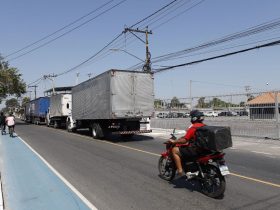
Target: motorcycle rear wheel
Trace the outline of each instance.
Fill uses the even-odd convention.
[[[202,184],[202,193],[212,198],[222,198],[224,195],[225,190],[226,186],[225,177],[221,175],[220,171],[219,170],[216,166],[212,165],[207,165],[202,169],[205,177],[206,178],[202,179],[201,186]]]
[[[176,169],[174,162],[168,157],[161,156],[158,162],[158,166],[159,174],[160,177],[165,180],[170,181],[175,177]]]

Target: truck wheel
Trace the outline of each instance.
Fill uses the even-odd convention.
[[[66,124],[66,128],[68,132],[76,132],[76,129],[75,128],[71,128],[71,124],[70,121],[67,121]]]
[[[92,126],[92,137],[95,139],[100,139],[104,138],[104,136],[103,131],[101,127],[98,123],[94,123]]]

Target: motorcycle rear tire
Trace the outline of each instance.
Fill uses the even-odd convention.
[[[213,165],[207,165],[202,169],[205,176],[205,178],[201,180],[202,193],[209,197],[214,198],[222,198],[224,195],[226,184],[225,177],[222,175],[217,167]],[[217,184],[218,182],[218,186]]]
[[[174,162],[168,157],[161,156],[158,162],[158,167],[160,179],[161,178],[165,180],[170,181],[175,177],[176,172],[176,168]]]

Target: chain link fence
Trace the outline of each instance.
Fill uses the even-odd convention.
[[[187,98],[157,99],[155,101],[155,114],[151,121],[151,128],[158,128],[171,129],[176,128],[185,130],[190,124],[189,114],[192,109],[197,109],[203,112],[205,116],[205,123],[209,125],[229,126],[231,129],[232,135],[263,138],[280,139],[279,116],[279,109],[280,91],[269,91],[267,92],[261,92],[234,94],[214,96],[197,97]]]

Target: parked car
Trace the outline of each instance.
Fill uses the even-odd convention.
[[[157,114],[157,118],[167,118],[168,114],[166,113],[162,112]]]
[[[169,112],[167,116],[167,118],[178,118],[178,113],[174,112]]]
[[[219,113],[218,116],[232,116],[232,113],[228,111],[223,111]]]
[[[248,111],[247,111],[241,110],[243,111],[237,111],[237,114],[240,116],[248,116],[249,115]]]
[[[237,116],[237,113],[232,111],[223,111],[219,113],[218,116]]]
[[[185,113],[178,112],[177,115],[178,118],[184,118],[185,117]]]
[[[184,113],[183,117],[185,118],[190,117],[190,114],[188,113]]]
[[[218,112],[214,111],[207,111],[209,112],[205,112],[204,115],[208,117],[218,117]]]

